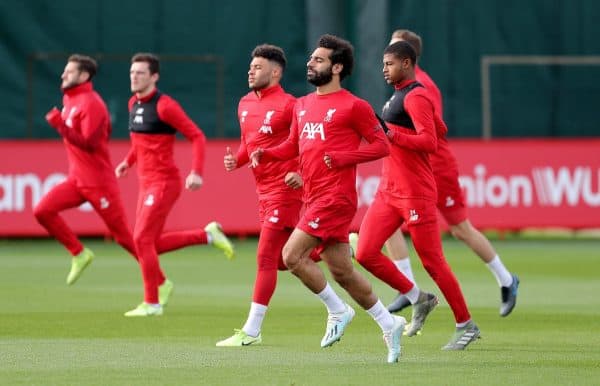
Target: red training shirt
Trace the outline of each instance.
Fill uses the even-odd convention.
[[[116,180],[108,149],[108,142],[111,132],[111,123],[107,107],[98,93],[94,91],[92,83],[88,81],[74,87],[63,90],[63,108],[61,114],[63,121],[56,129],[63,138],[67,153],[69,164],[69,178],[73,178],[79,187],[88,187],[105,186],[109,184],[116,184]]]
[[[264,161],[290,159],[300,154],[301,175],[304,181],[305,201],[309,206],[317,201],[326,204],[340,200],[347,200],[356,207],[357,203],[356,182],[356,164],[370,161],[386,156],[389,152],[389,145],[370,105],[365,101],[343,89],[332,93],[319,95],[315,92],[298,99],[294,108],[294,116],[288,139],[277,147],[265,150],[263,155]],[[332,157],[332,168],[328,168],[323,160],[325,155]],[[360,146],[363,138],[368,142]]]
[[[238,105],[238,118],[241,130],[241,142],[237,154],[237,167],[239,168],[248,163],[250,154],[258,148],[264,148],[273,147],[285,141],[289,135],[293,112],[293,108],[296,101],[295,97],[285,92],[279,84],[260,91],[260,96],[255,91],[251,91],[241,99]],[[299,172],[298,160],[295,158],[287,161],[260,164],[252,168],[256,182],[258,196],[259,200],[300,200],[302,196],[302,189],[292,189],[284,183],[285,175],[289,172]]]
[[[138,163],[138,174],[142,184],[171,179],[180,179],[180,174],[174,160],[174,148],[175,134],[149,134],[130,132],[132,146],[125,160],[129,166]],[[193,160],[191,170],[201,176],[203,174],[206,137],[200,129],[187,115],[179,103],[166,94],[162,94],[157,103],[157,111],[159,119],[183,134],[186,138],[192,142],[193,150]],[[129,111],[131,111],[138,99],[134,94],[128,102]],[[157,91],[156,88],[152,93],[140,99],[143,103],[149,101]]]
[[[436,113],[430,92],[425,87],[416,87],[407,93],[404,99],[404,108],[413,121],[414,130],[389,123],[388,126],[392,134],[387,133],[393,145],[390,152],[390,156],[384,159],[379,190],[394,199],[423,199],[437,201],[437,194],[435,181],[429,159],[429,155],[437,151],[438,145],[438,137],[445,135],[447,129],[441,117]],[[394,87],[397,89],[401,89],[416,81],[414,80],[406,80]]]

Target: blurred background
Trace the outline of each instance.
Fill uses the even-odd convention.
[[[68,55],[76,52],[92,55],[99,59],[100,69],[94,83],[109,105],[113,118],[114,136],[127,137],[126,99],[130,96],[128,74],[130,56],[137,51],[151,51],[162,56],[161,88],[176,97],[210,138],[238,137],[236,110],[238,99],[247,91],[246,75],[251,49],[265,41],[286,49],[289,65],[282,84],[296,96],[311,90],[305,79],[305,63],[319,36],[324,33],[337,34],[351,41],[356,49],[356,71],[344,85],[379,109],[390,93],[381,76],[381,55],[393,30],[406,27],[420,34],[424,41],[421,65],[437,83],[444,95],[445,117],[453,137],[558,137],[598,135],[600,89],[600,3],[593,0],[486,0],[256,0],[251,2],[239,0],[149,0],[143,1],[117,0],[25,0],[20,2],[0,0],[0,99],[1,137],[23,139],[55,137],[53,131],[44,121],[44,114],[51,105],[60,105],[59,78]]]
[[[147,50],[161,56],[160,89],[176,98],[209,138],[204,188],[194,195],[185,193],[167,222],[167,230],[183,228],[219,218],[227,232],[248,233],[258,232],[254,183],[249,172],[224,173],[221,160],[226,146],[238,147],[237,102],[247,91],[247,71],[253,47],[266,42],[284,47],[289,63],[282,84],[289,93],[299,96],[314,90],[306,81],[306,61],[321,34],[332,33],[348,39],[355,46],[355,72],[343,84],[379,111],[393,90],[382,80],[382,53],[394,29],[405,28],[419,33],[424,41],[420,64],[441,88],[451,145],[460,164],[461,178],[472,223],[483,229],[518,230],[529,227],[600,228],[600,22],[600,2],[593,0],[256,0],[251,2],[239,0],[147,0],[143,2],[128,0],[28,0],[18,1],[0,0],[0,217],[0,235],[46,235],[32,217],[32,209],[44,193],[64,177],[67,169],[65,152],[57,134],[44,120],[45,113],[53,106],[61,107],[60,76],[70,53],[82,53],[97,57],[100,69],[93,83],[108,105],[113,121],[113,163],[119,162],[128,149],[129,60],[134,53]],[[378,184],[380,165],[359,167],[357,184],[360,208],[353,226],[357,228]],[[68,219],[80,233],[95,235],[106,231],[93,212],[81,208]],[[120,183],[132,219],[137,189],[134,177]],[[175,153],[183,174],[189,169],[189,146],[183,140]],[[227,205],[203,205],[204,201]]]

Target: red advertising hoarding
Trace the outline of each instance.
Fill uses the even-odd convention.
[[[469,210],[469,218],[477,228],[520,229],[530,227],[600,228],[600,139],[580,140],[455,140],[450,143],[460,164],[460,180]],[[66,154],[61,141],[0,141],[0,236],[38,236],[46,234],[33,218],[32,209],[44,193],[64,178],[67,170]],[[238,141],[210,141],[207,146],[204,186],[197,192],[184,191],[167,221],[166,230],[200,228],[212,220],[220,221],[227,233],[249,234],[258,232],[257,203],[253,179],[250,171],[244,168],[228,173],[223,169],[223,156],[227,145],[236,148]],[[352,227],[358,229],[361,219],[372,200],[379,180],[380,161],[359,166],[357,189],[359,197],[359,210]],[[103,235],[107,232],[98,217],[86,204],[81,207],[65,212],[66,221],[81,235]],[[132,173],[119,183],[130,222],[133,222],[137,190],[136,173]],[[191,146],[184,140],[176,143],[176,159],[184,178],[191,164]],[[127,141],[113,141],[110,146],[114,164],[118,163],[125,155],[129,146]]]

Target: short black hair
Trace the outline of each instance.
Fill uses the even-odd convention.
[[[399,41],[390,45],[384,50],[384,54],[391,54],[400,59],[409,58],[413,67],[416,62],[416,53],[414,48],[411,44],[406,41]]]
[[[158,56],[154,54],[150,53],[137,53],[132,57],[131,62],[132,64],[138,62],[144,62],[148,63],[150,74],[160,73],[160,61]]]
[[[77,63],[79,71],[86,72],[89,74],[89,80],[91,80],[97,72],[98,66],[96,61],[92,57],[80,54],[72,54],[67,61],[69,62],[73,62]]]
[[[334,35],[326,34],[320,37],[317,44],[320,47],[334,50],[329,57],[333,65],[339,63],[343,65],[343,68],[340,74],[340,81],[352,73],[354,62],[354,48],[350,42]]]
[[[263,58],[276,63],[284,70],[287,64],[287,60],[283,49],[277,46],[269,44],[262,44],[255,47],[251,55],[252,58],[258,57]]]

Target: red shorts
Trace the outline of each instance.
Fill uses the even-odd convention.
[[[449,225],[456,225],[466,220],[467,218],[467,213],[463,194],[459,183],[458,174],[458,170],[452,168],[443,171],[441,174],[439,170],[434,174],[438,193],[437,207],[444,218]]]
[[[312,204],[308,207],[295,228],[300,229],[310,235],[321,239],[323,246],[336,243],[348,243],[348,238],[349,228],[356,212],[356,205],[344,200],[323,200]]]
[[[294,228],[297,224],[300,218],[300,213],[303,204],[301,200],[273,201],[261,200],[263,201],[259,201],[259,217],[262,227],[266,227],[280,230],[288,228]]]

